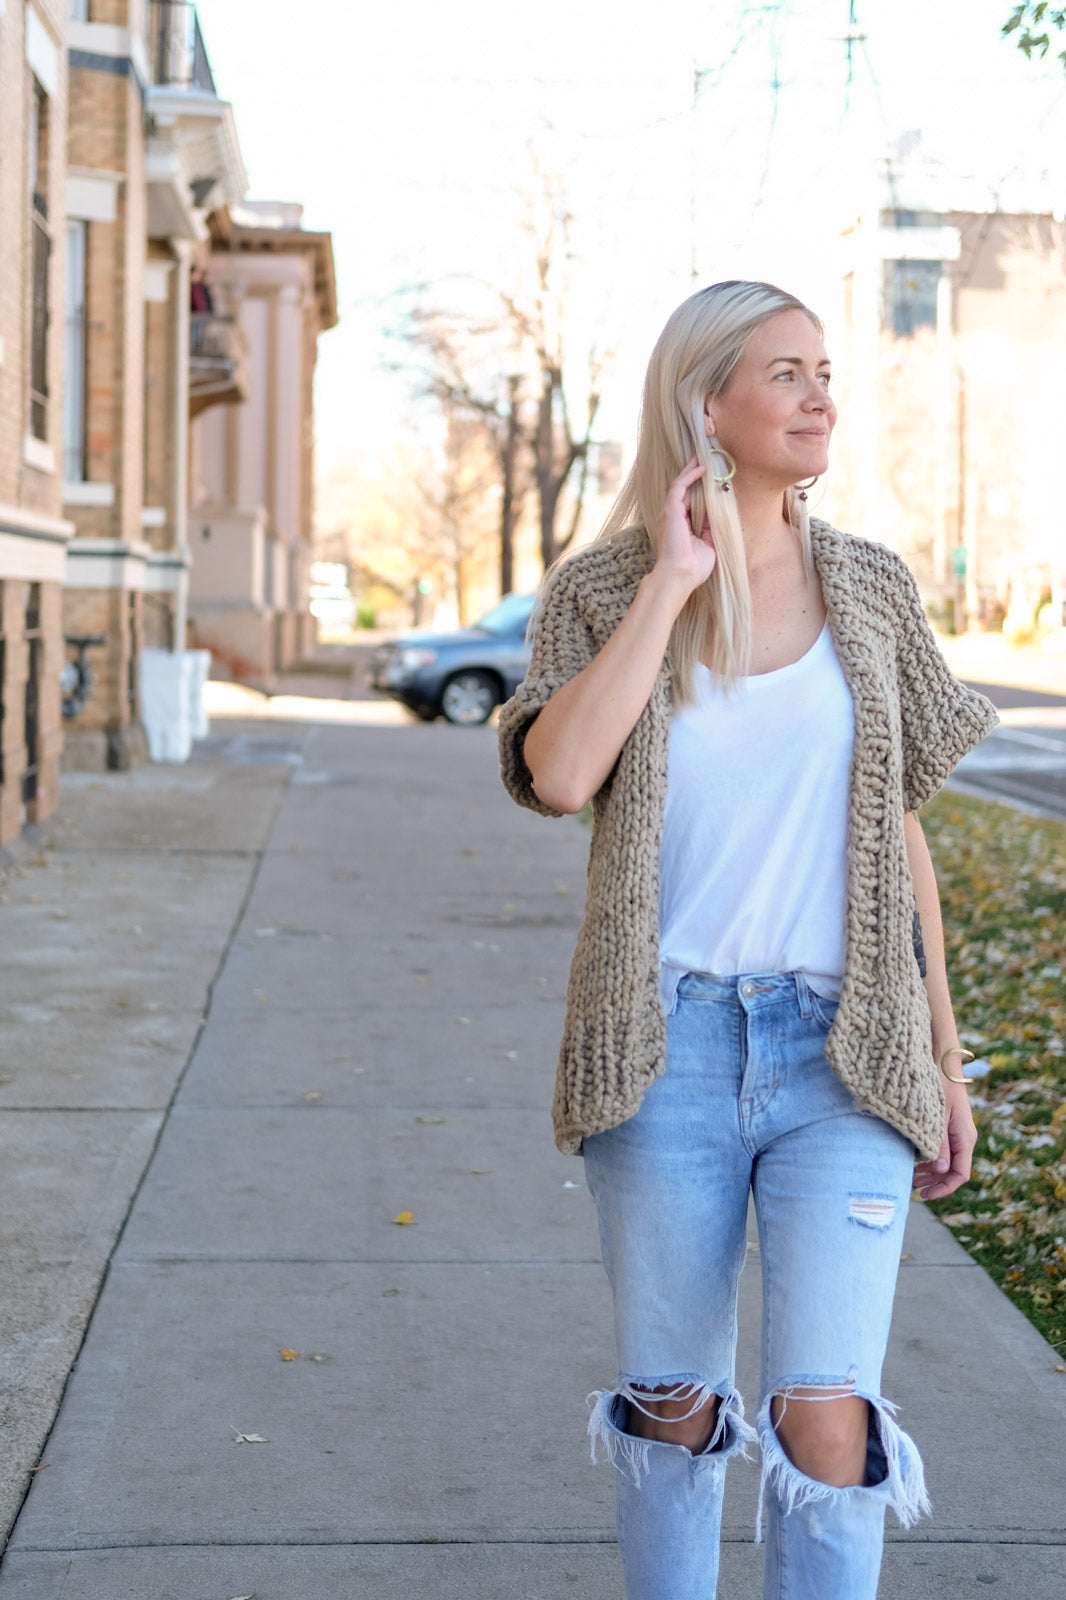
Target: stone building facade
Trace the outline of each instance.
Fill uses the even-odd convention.
[[[67,100],[66,7],[57,0],[7,0],[0,7],[0,255],[0,848],[16,837],[25,824],[43,820],[55,809],[61,746],[60,675],[63,663],[62,602],[67,546],[74,530],[64,514],[61,490],[63,346],[60,335],[63,294]]]
[[[190,275],[197,252],[207,249],[209,208],[243,194],[246,184],[231,109],[215,89],[195,9],[176,0],[92,0],[88,19],[71,23],[68,155],[66,425],[64,447],[64,510],[77,531],[67,556],[66,633],[100,639],[87,652],[97,680],[92,694],[68,731],[65,760],[69,765],[123,767],[153,754],[182,757],[194,728],[185,633],[188,557],[186,532],[189,405]],[[151,688],[146,702],[145,671],[150,668]]]
[[[248,597],[265,609],[267,643],[251,653],[256,676],[292,660],[310,642],[306,571],[310,532],[312,379],[317,334],[337,320],[330,236],[303,231],[297,206],[235,212],[247,186],[232,110],[216,90],[195,6],[184,0],[0,0],[0,634],[0,848],[56,808],[59,767],[122,768],[146,759],[183,760],[202,725],[199,687],[209,659],[197,643],[213,644],[227,661],[243,653]],[[197,591],[197,637],[189,618],[191,436],[209,425],[236,440],[240,466],[211,502],[222,513]],[[215,604],[210,577],[230,544],[239,562],[248,537],[239,513],[249,506],[261,529],[264,581],[237,591],[236,615]],[[88,693],[71,672],[79,659],[93,676]],[[248,416],[232,428],[222,418],[234,407]],[[202,503],[197,505],[196,538],[203,541]]]
[[[249,400],[237,408],[206,410],[192,422],[190,540],[193,557],[190,581],[191,639],[225,661],[234,675],[265,681],[307,652],[315,630],[308,606],[312,552],[312,396],[318,337],[338,321],[331,236],[303,229],[299,204],[245,202],[212,214],[212,251],[207,265],[212,295],[227,308],[248,350]]]

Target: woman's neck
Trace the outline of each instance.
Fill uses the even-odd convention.
[[[783,490],[779,487],[757,487],[738,483],[734,480],[738,511],[743,535],[747,565],[750,570],[773,562],[793,537],[793,531],[785,515]]]

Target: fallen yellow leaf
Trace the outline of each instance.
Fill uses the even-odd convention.
[[[278,1352],[283,1362],[290,1363],[296,1361],[300,1356],[302,1352],[297,1350],[282,1348]]]
[[[415,1213],[411,1211],[401,1211],[393,1220],[396,1225],[403,1226],[415,1225]]]

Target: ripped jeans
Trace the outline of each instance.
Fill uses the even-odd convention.
[[[920,1457],[879,1390],[913,1170],[914,1146],[882,1120],[859,1110],[823,1056],[835,1006],[811,992],[801,974],[755,974],[729,978],[689,973],[681,979],[667,1027],[667,1066],[631,1120],[583,1142],[587,1180],[598,1210],[604,1262],[613,1291],[620,1374],[616,1388],[596,1394],[589,1432],[617,1467],[619,1539],[629,1600],[715,1600],[725,1463],[757,1440],[763,1457],[759,1528],[765,1503],[769,1520],[763,1600],[875,1600],[887,1506],[908,1527],[928,1508]],[[865,1485],[838,1489],[805,1476],[785,1455],[771,1420],[772,1397],[824,1387],[827,1399],[852,1394],[870,1402]],[[756,1428],[749,1427],[735,1382],[737,1284],[745,1256],[749,1190],[755,1199],[763,1282],[762,1377]],[[647,1408],[648,1390],[666,1387],[694,1413],[715,1394],[720,1400],[716,1433],[702,1453],[628,1433],[629,1407]]]

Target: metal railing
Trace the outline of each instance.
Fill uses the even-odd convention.
[[[217,96],[217,91],[199,24],[195,5],[188,0],[152,0],[150,20],[150,45],[153,80],[157,85],[198,89]]]
[[[247,397],[247,346],[242,330],[234,317],[212,312],[191,312],[190,319],[189,365],[189,394],[191,414],[195,415],[209,405]]]
[[[195,361],[237,363],[243,353],[243,344],[234,318],[212,312],[191,312],[190,317],[190,356]]]

